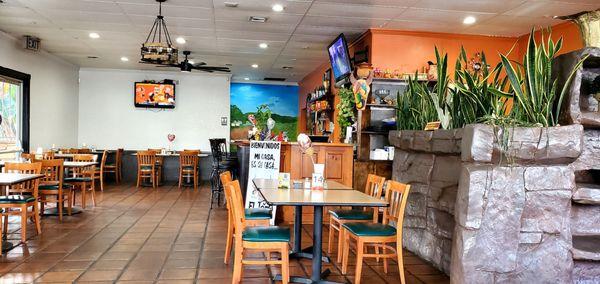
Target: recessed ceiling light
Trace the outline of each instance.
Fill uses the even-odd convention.
[[[255,16],[250,16],[249,19],[250,22],[260,23],[264,23],[266,22],[268,18],[267,17]]]
[[[123,56],[123,57],[120,58],[120,60],[124,62],[128,62],[130,60],[128,58]]]
[[[253,68],[257,68],[260,66],[257,64],[252,64],[251,67]]]
[[[272,10],[276,12],[281,12],[285,9],[284,8],[281,4],[275,4],[272,6]]]
[[[185,38],[181,37],[177,37],[176,40],[177,43],[181,44],[185,44],[186,42]]]
[[[476,22],[476,18],[472,16],[468,16],[464,18],[463,23],[464,24],[471,25],[469,24],[474,24]]]
[[[100,36],[98,33],[92,32],[93,33],[89,33],[89,37],[93,39],[97,39],[101,37]]]
[[[264,49],[268,48],[268,44],[266,43],[260,43],[259,46],[260,48]]]
[[[244,79],[245,81],[249,81],[251,79],[249,77],[245,77]]]

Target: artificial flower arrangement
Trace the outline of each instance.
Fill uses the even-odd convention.
[[[314,150],[312,146],[312,142],[309,136],[303,133],[298,135],[297,140],[299,146],[303,154],[309,156],[313,165],[313,172],[312,176],[311,189],[320,190],[324,189],[325,180],[324,175],[324,164],[319,164],[315,163],[314,158]]]

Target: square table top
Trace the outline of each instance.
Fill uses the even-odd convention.
[[[35,179],[42,178],[45,176],[42,174],[31,174],[9,173],[0,173],[0,186],[8,186],[24,182]]]
[[[332,182],[335,187],[342,184],[331,181],[327,182],[329,189],[322,190],[300,189],[281,189],[277,188],[277,179],[253,179],[254,186],[260,193],[267,203],[271,205],[290,205],[319,206],[355,206],[382,207],[389,206],[385,200],[372,197],[362,192],[354,190],[350,187],[344,186],[335,190],[331,186]]]

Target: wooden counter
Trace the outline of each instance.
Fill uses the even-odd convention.
[[[350,187],[353,187],[353,146],[350,144],[338,143],[313,143],[314,152],[313,157],[315,163],[321,163],[325,164],[325,170],[324,175],[327,180],[335,181]],[[310,157],[303,154],[298,144],[294,142],[282,142],[281,152],[280,169],[281,172],[290,172],[292,180],[311,178],[313,171],[313,165]],[[286,223],[292,223],[294,219],[294,209],[291,207],[279,207],[277,217]],[[239,141],[235,143],[243,155],[249,155],[249,141]],[[312,223],[313,219],[312,208],[306,208],[303,211],[303,223],[308,224]],[[245,176],[240,176],[241,184],[247,184],[247,170],[240,169],[240,173]],[[329,221],[327,213],[324,220]],[[239,165],[247,168],[248,165]]]

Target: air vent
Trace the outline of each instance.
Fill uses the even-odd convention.
[[[291,66],[283,66],[282,69],[289,70],[293,69],[293,67]]]
[[[225,66],[230,67],[234,65],[230,63],[226,63]]]
[[[267,81],[283,81],[287,80],[284,78],[270,77],[266,77],[262,80]]]
[[[266,17],[255,16],[251,16],[250,18],[249,16],[249,21],[251,22],[260,23],[264,23],[266,22],[268,18]]]
[[[239,4],[240,3],[234,2],[224,2],[225,7],[232,8],[237,8]]]
[[[100,57],[96,56],[87,56],[88,59],[97,59]]]

